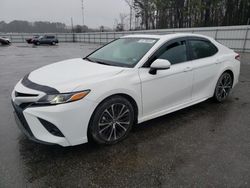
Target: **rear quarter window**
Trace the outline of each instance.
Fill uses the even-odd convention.
[[[189,45],[191,49],[192,55],[192,59],[197,59],[209,57],[215,55],[218,51],[217,47],[215,45],[208,41],[198,40],[190,40],[189,43]]]

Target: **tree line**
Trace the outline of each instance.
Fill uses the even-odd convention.
[[[7,23],[3,21],[0,22],[0,32],[11,32],[16,33],[20,32],[29,33],[37,33],[54,32],[68,32],[68,30],[67,26],[63,23],[55,22],[56,23],[50,22],[39,21],[30,23],[32,22],[16,20],[9,23]]]
[[[250,0],[125,0],[130,7],[130,26],[132,20],[131,16],[133,10],[135,19],[135,29],[153,29],[176,28],[204,27],[209,26],[247,25],[245,24],[250,24]],[[10,32],[17,33],[21,32],[32,33],[44,33],[49,32],[54,33],[77,32],[106,31],[102,25],[99,29],[91,29],[86,26],[82,26],[78,25],[72,28],[67,26],[63,23],[57,22],[46,22],[42,21],[32,22],[16,20],[9,23],[0,20],[0,32]],[[121,21],[117,25],[116,30],[120,31],[124,29],[124,22],[125,18],[121,13],[120,17]]]
[[[245,25],[250,23],[250,0],[133,0],[133,7],[136,14],[136,18],[140,20],[140,29],[152,29],[175,28],[202,27],[211,26]]]
[[[78,25],[71,27],[73,26],[67,26],[66,24],[58,22],[49,22],[43,21],[31,22],[19,20],[14,20],[13,22],[7,23],[3,21],[0,21],[0,33],[48,33],[69,33],[73,32],[77,33],[86,32],[92,32],[101,31],[99,30],[104,31],[109,29],[102,27],[97,29],[93,29],[89,28],[86,25],[82,26]]]
[[[67,26],[66,24],[58,22],[53,22],[41,21],[31,22],[19,20],[14,20],[13,22],[7,23],[3,21],[0,21],[0,33],[70,33],[75,32],[73,33],[91,32],[95,32],[102,31],[100,32],[108,31],[112,31],[108,28],[103,26],[100,26],[100,28],[94,29],[90,28],[85,25],[83,26],[79,25],[71,26]]]

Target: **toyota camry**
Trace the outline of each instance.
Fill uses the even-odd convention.
[[[225,101],[238,81],[240,69],[240,58],[238,54],[207,36],[191,34],[170,34],[168,35],[133,35],[120,38],[98,49],[84,58],[72,59],[59,62],[42,67],[30,73],[18,82],[12,93],[12,102],[17,123],[22,132],[32,140],[43,143],[70,146],[86,143],[91,139],[100,144],[114,144],[127,137],[133,125],[176,111],[201,102],[213,97],[216,101],[221,102]]]

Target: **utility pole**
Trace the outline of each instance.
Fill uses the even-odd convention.
[[[74,27],[73,22],[73,18],[71,16],[71,21],[72,33],[74,33]]]
[[[72,38],[73,42],[75,42],[75,36],[74,29],[73,18],[71,16],[71,21],[72,31],[72,35],[73,33]]]
[[[82,7],[81,5],[82,13],[82,26],[84,30],[84,23],[85,25],[84,20],[85,22],[84,17],[84,4],[83,0],[81,0],[81,3]]]

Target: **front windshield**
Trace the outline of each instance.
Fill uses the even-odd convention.
[[[96,51],[90,55],[85,59],[87,59],[94,62],[99,63],[115,66],[130,67],[134,67],[141,59],[154,45],[157,41],[157,39],[145,38],[121,38],[107,45]]]

